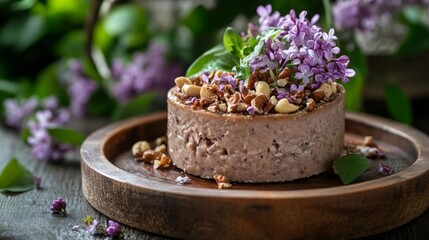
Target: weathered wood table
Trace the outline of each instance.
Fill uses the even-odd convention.
[[[0,193],[0,239],[92,239],[93,237],[84,231],[82,220],[86,215],[91,215],[104,224],[108,219],[91,207],[84,197],[82,191],[80,164],[78,151],[66,161],[57,164],[36,161],[31,155],[30,149],[21,142],[17,133],[11,130],[0,126],[0,169],[2,169],[10,158],[15,157],[36,175],[42,178],[41,189],[18,194]],[[366,239],[429,239],[429,209],[413,221],[398,228]],[[67,202],[67,216],[62,217],[52,215],[49,208],[53,200],[60,196],[64,197]],[[165,238],[131,228],[125,226],[125,239],[165,239]],[[94,125],[86,123],[84,131],[89,132],[106,123],[97,121]],[[82,226],[76,230],[71,229],[76,225]],[[105,197],[109,197],[107,192]]]

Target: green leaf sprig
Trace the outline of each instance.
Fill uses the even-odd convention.
[[[360,176],[368,169],[369,163],[368,159],[364,156],[359,154],[356,154],[352,153],[354,154],[349,154],[345,155],[334,161],[333,165],[334,171],[340,178],[344,185],[345,184],[350,184]]]
[[[0,174],[0,192],[4,191],[15,192],[24,192],[30,190],[34,188],[34,177],[32,173],[26,168],[22,165],[19,162],[16,158],[12,158],[7,164],[3,170]]]
[[[60,128],[51,128],[47,129],[48,132],[51,137],[55,140],[61,143],[69,144],[74,146],[78,146],[82,144],[82,143],[85,139],[85,135],[79,132],[72,129],[64,128],[58,127]]]

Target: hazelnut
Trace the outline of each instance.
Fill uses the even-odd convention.
[[[187,84],[191,85],[192,83],[190,79],[182,76],[181,77],[177,77],[175,80],[175,84],[181,89],[185,84]]]
[[[161,136],[163,137],[158,137],[155,141],[156,146],[158,146],[162,144],[167,144],[167,140],[166,136]]]
[[[200,95],[201,87],[199,86],[187,84],[186,84],[184,85],[183,85],[182,89],[181,89],[183,93],[191,97],[200,97]]]
[[[132,147],[132,152],[133,156],[138,158],[142,157],[143,153],[151,148],[150,144],[146,141],[137,141]]]
[[[158,146],[154,149],[154,151],[162,153],[166,153],[167,149],[165,144],[162,144]]]
[[[299,106],[289,103],[287,99],[284,98],[279,101],[275,107],[275,111],[279,113],[291,113],[296,112],[299,108]]]
[[[261,81],[259,81],[255,83],[255,87],[256,93],[260,93],[264,94],[268,99],[270,96],[270,88],[267,82]]]

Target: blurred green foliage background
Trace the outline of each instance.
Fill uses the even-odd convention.
[[[223,32],[227,26],[233,26],[237,32],[245,29],[248,21],[256,21],[256,6],[270,4],[283,15],[294,9],[298,12],[306,10],[309,16],[321,14],[320,22],[326,31],[332,22],[330,14],[330,1],[310,0],[306,1],[298,0],[285,1],[281,0],[263,1],[228,0],[196,1],[187,0],[177,1],[127,1],[75,0],[71,1],[59,0],[0,0],[0,102],[11,97],[19,98],[57,96],[63,105],[69,104],[67,93],[59,78],[66,68],[69,59],[78,59],[82,64],[87,77],[106,87],[97,90],[88,103],[88,116],[112,116],[116,119],[137,115],[154,109],[145,107],[138,108],[132,107],[153,104],[148,97],[137,96],[135,101],[131,100],[125,103],[116,101],[109,92],[108,87],[112,83],[110,78],[112,62],[117,58],[129,63],[134,53],[145,51],[152,40],[162,43],[167,49],[166,59],[170,62],[180,62],[185,69],[196,58],[206,50],[220,42]],[[386,68],[380,58],[365,55],[351,38],[346,38],[341,44],[342,53],[349,55],[351,60],[350,67],[356,71],[356,75],[346,87],[348,92],[347,109],[354,111],[364,111],[390,117],[408,124],[413,124],[413,114],[425,118],[426,112],[413,107],[410,101],[416,99],[418,105],[422,99],[427,100],[428,86],[425,80],[419,82],[419,93],[414,97],[400,81],[379,80],[386,77],[384,71],[375,68],[381,66]],[[393,68],[394,75],[403,74],[405,79],[411,74],[406,70],[409,66],[401,64],[416,60],[419,55],[420,62],[427,63],[427,50],[429,46],[429,30],[415,20],[419,10],[414,11],[406,9],[399,19],[409,26],[409,33],[399,48],[398,52],[389,58],[405,69],[402,73]],[[412,78],[426,78],[415,72]],[[0,104],[0,111],[4,113],[3,104]],[[160,103],[156,109],[165,107]]]

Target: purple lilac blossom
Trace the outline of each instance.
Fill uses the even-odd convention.
[[[94,235],[98,233],[98,224],[99,226],[98,220],[94,219],[91,224],[86,227],[85,231],[92,235]]]
[[[250,115],[254,115],[256,112],[253,106],[248,106],[246,110]]]
[[[112,90],[112,94],[118,101],[125,102],[138,95],[149,90],[157,90],[164,93],[175,84],[174,83],[173,79],[183,73],[183,68],[179,63],[169,64],[167,63],[165,58],[166,50],[163,46],[155,43],[151,43],[146,53],[139,53],[134,56],[130,63],[126,66],[120,60],[115,60],[112,67],[112,77],[115,82]]]
[[[393,1],[387,0],[369,0],[365,1],[359,0],[337,0],[332,6],[332,14],[336,28],[343,31],[346,30],[354,30],[364,32],[370,31],[374,29],[380,21],[383,16],[395,14],[405,7],[412,6],[418,6],[429,7],[429,0],[397,0]]]
[[[25,119],[34,113],[38,105],[38,101],[35,97],[25,100],[10,99],[6,99],[4,102],[5,111],[6,115],[6,124],[10,126],[15,128],[20,129]]]
[[[69,63],[69,69],[68,73],[64,77],[67,87],[67,91],[70,98],[70,109],[71,113],[77,116],[83,116],[85,113],[87,104],[91,97],[98,87],[95,81],[87,77],[84,73],[82,65],[78,60],[72,59]]]
[[[378,175],[383,176],[387,176],[393,174],[395,172],[393,168],[389,165],[381,162],[378,167],[377,170]]]
[[[67,205],[65,201],[62,197],[60,197],[58,198],[52,202],[50,209],[53,214],[62,214],[66,215],[66,205]]]
[[[354,76],[355,72],[351,69],[348,69],[349,60],[347,56],[336,57],[340,53],[340,49],[336,45],[337,38],[333,29],[330,29],[328,33],[323,32],[321,28],[315,25],[319,18],[318,14],[310,20],[306,18],[307,12],[303,11],[297,16],[292,9],[288,15],[280,16],[276,13],[271,14],[272,9],[270,5],[267,6],[258,8],[258,14],[260,17],[260,23],[259,30],[262,35],[269,29],[279,30],[278,32],[265,40],[265,44],[260,54],[250,61],[250,71],[252,72],[258,69],[265,71],[270,69],[276,74],[280,72],[287,66],[291,68],[294,74],[290,80],[297,86],[293,91],[308,84],[315,87],[330,80],[335,81],[340,80],[344,82],[348,82],[350,77]]]
[[[67,152],[71,150],[71,146],[67,144],[63,144],[56,141],[50,136],[48,132],[48,128],[58,127],[62,126],[68,122],[70,118],[70,114],[66,109],[62,108],[53,109],[45,108],[47,109],[36,111],[34,119],[28,120],[28,127],[30,131],[30,135],[27,140],[31,148],[32,153],[35,158],[39,160],[58,160],[62,159]],[[54,104],[55,102],[52,98],[50,104]]]
[[[109,220],[108,223],[108,225],[106,229],[106,235],[110,237],[115,237],[120,236],[121,232],[121,225],[115,221]]]

